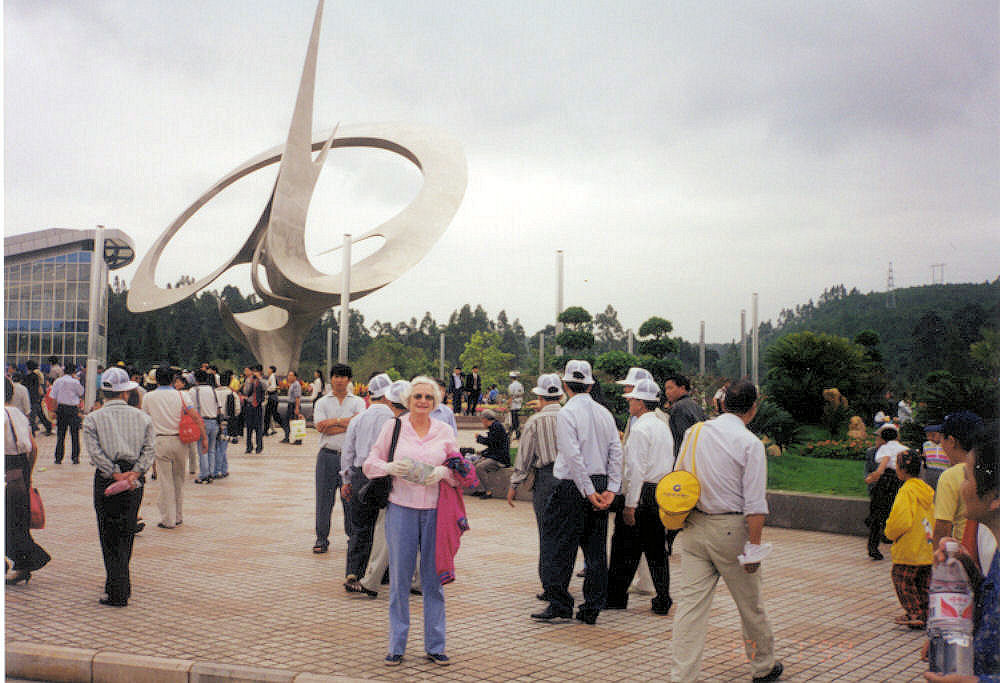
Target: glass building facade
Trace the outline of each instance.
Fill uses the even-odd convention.
[[[133,249],[129,238],[118,230],[100,230],[100,240],[104,245],[104,258],[94,264],[95,231],[54,229],[5,238],[4,285],[5,364],[23,368],[27,360],[34,360],[45,369],[50,356],[56,356],[62,364],[73,363],[79,367],[86,366],[89,349],[100,363],[106,364],[107,346],[107,274],[109,269],[123,266],[132,260]],[[91,285],[96,274],[97,290],[92,292]],[[92,297],[97,309],[92,311]]]

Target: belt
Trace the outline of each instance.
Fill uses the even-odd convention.
[[[177,433],[156,433],[155,436],[179,436],[179,434]]]

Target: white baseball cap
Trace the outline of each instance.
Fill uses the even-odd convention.
[[[591,366],[589,362],[584,360],[571,360],[567,362],[562,380],[568,382],[576,382],[589,385],[595,383],[592,374]]]
[[[651,373],[646,369],[638,367],[631,367],[628,371],[626,378],[622,380],[619,380],[615,383],[622,385],[636,386],[639,379],[644,379],[653,380]]]
[[[637,380],[632,391],[622,395],[626,398],[633,398],[645,401],[658,401],[660,391],[658,385],[651,379],[642,378]]]
[[[563,395],[560,376],[556,373],[540,375],[537,381],[537,386],[532,389],[533,393],[539,396],[555,397]]]
[[[385,395],[391,402],[405,406],[407,403],[411,389],[410,381],[402,380],[396,380],[387,390]]]
[[[381,373],[369,379],[368,386],[369,395],[374,398],[380,398],[386,394],[392,384],[392,381],[389,375],[385,373]]]
[[[124,370],[118,367],[112,367],[107,369],[102,373],[101,380],[101,389],[110,392],[126,392],[138,387],[137,383],[130,380],[128,373]]]

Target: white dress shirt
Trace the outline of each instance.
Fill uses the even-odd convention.
[[[645,482],[656,483],[674,468],[673,439],[669,427],[652,412],[648,412],[632,421],[629,438],[624,447],[624,476],[622,489],[625,496],[625,506],[632,508],[637,507],[643,485]]]
[[[71,375],[63,375],[52,384],[51,391],[52,398],[60,405],[78,405],[80,401],[84,396],[85,391],[82,385],[76,378]]]
[[[372,446],[379,435],[384,424],[393,418],[393,411],[383,403],[374,403],[355,419],[351,420],[346,431],[341,459],[341,473],[342,481],[348,482],[348,473],[351,467],[361,467],[368,456]]]
[[[314,405],[313,418],[314,424],[318,424],[323,421],[331,419],[348,418],[362,412],[366,409],[364,401],[358,396],[348,393],[342,402],[333,394],[329,393],[318,400]],[[340,452],[343,448],[346,432],[332,435],[322,434],[319,443],[320,447]]]
[[[570,398],[557,415],[557,437],[558,453],[553,472],[554,476],[559,479],[572,480],[585,498],[596,491],[589,476],[593,475],[608,475],[607,490],[618,494],[621,485],[623,453],[615,421],[608,410],[593,400],[589,393],[581,393]]]
[[[694,453],[695,465],[692,469],[690,453],[682,459],[679,454],[677,469],[694,473],[700,483],[701,491],[696,508],[707,514],[740,513],[745,515],[769,513],[766,498],[766,458],[763,444],[745,425],[738,415],[726,413],[704,423],[700,431],[693,427],[687,430],[679,453],[684,454],[689,441],[698,433],[698,438]]]

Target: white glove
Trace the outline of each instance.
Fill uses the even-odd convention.
[[[737,556],[741,565],[754,564],[758,564],[769,555],[772,549],[772,544],[768,543],[757,545],[746,542],[744,548],[744,553]]]
[[[424,481],[425,485],[432,485],[437,483],[442,480],[447,478],[449,469],[442,465],[440,465],[433,468]]]
[[[402,477],[406,477],[410,472],[412,468],[412,460],[408,459],[403,459],[401,460],[393,460],[385,465],[385,470],[388,475]]]

